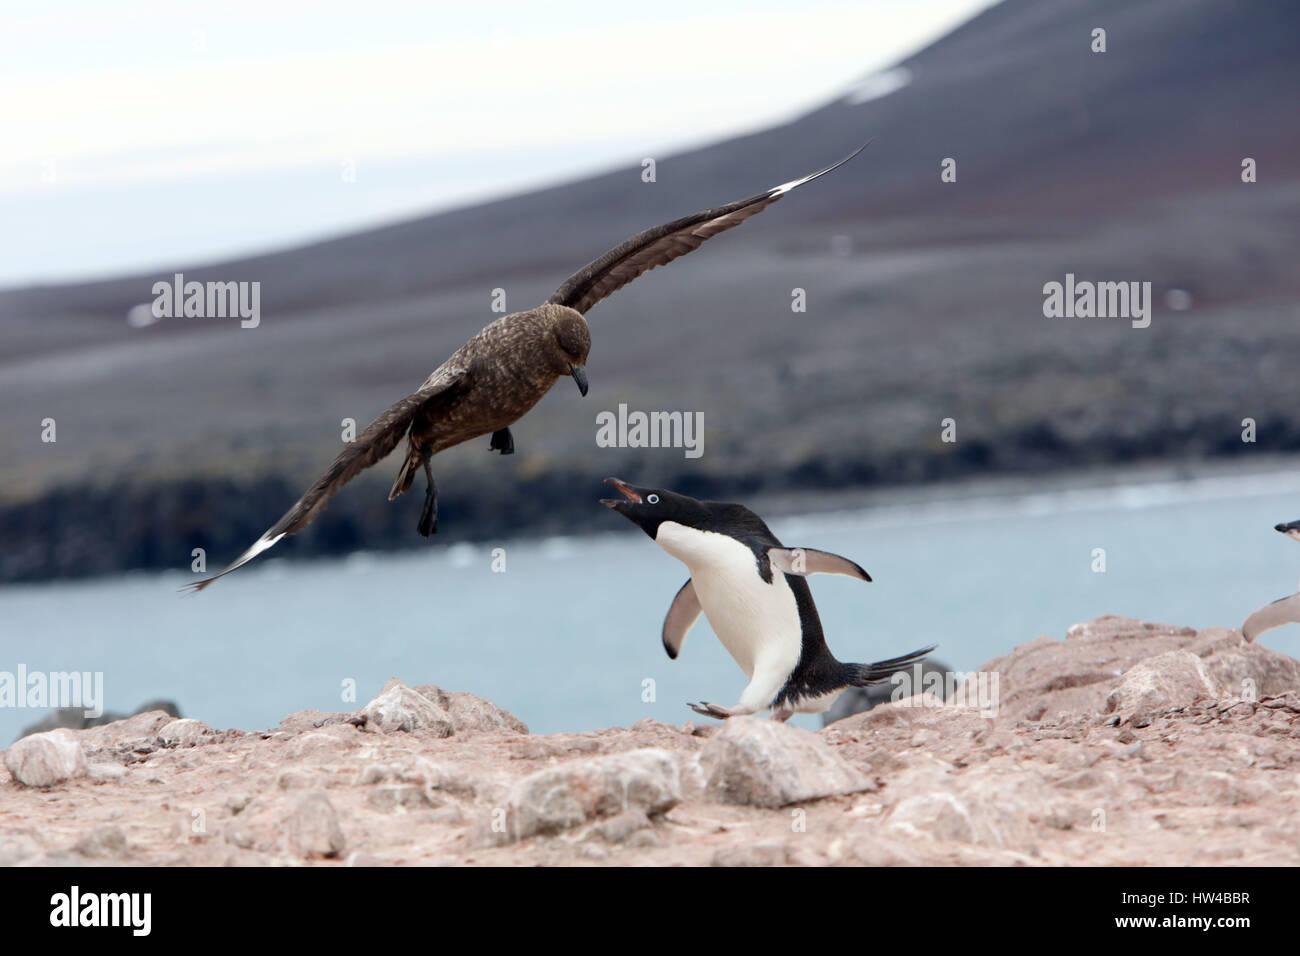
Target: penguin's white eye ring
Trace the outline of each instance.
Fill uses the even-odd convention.
[[[659,501],[659,496],[656,494],[649,494],[646,499],[647,503],[652,504],[657,504]]]

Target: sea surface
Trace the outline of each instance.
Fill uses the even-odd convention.
[[[688,636],[678,661],[669,661],[659,643],[661,619],[687,571],[638,530],[611,513],[611,533],[589,537],[456,545],[400,554],[357,554],[341,560],[293,563],[274,559],[251,565],[196,596],[176,592],[192,575],[170,572],[0,588],[0,671],[102,671],[107,709],[130,711],[148,699],[164,697],[217,728],[264,729],[297,709],[354,710],[373,696],[388,677],[474,692],[514,712],[536,732],[581,731],[653,718],[678,724],[692,718],[685,701],[736,702],[746,680],[702,619]],[[830,646],[841,660],[870,662],[937,642],[936,656],[957,670],[969,670],[1039,635],[1063,637],[1069,625],[1108,613],[1195,627],[1236,626],[1256,607],[1297,590],[1300,546],[1271,529],[1276,522],[1300,518],[1300,471],[1285,471],[1000,495],[942,494],[870,508],[773,519],[768,523],[786,544],[839,552],[866,567],[875,583],[822,574],[810,579]],[[0,708],[0,745],[44,715],[40,709]],[[1260,643],[1300,657],[1300,624],[1267,633]],[[1105,551],[1105,572],[1094,571],[1099,547]],[[794,720],[815,728],[820,720],[802,715]]]

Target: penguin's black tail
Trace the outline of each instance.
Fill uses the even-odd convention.
[[[887,679],[895,673],[905,670],[918,663],[934,650],[938,645],[932,645],[902,656],[869,664],[860,664],[852,663],[844,665],[848,672],[848,685],[858,687],[866,686]]]

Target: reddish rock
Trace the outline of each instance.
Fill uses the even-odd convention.
[[[649,749],[626,752],[590,760],[575,761],[530,775],[517,782],[509,793],[503,828],[488,828],[480,833],[480,839],[495,843],[521,839],[539,833],[555,833],[593,819],[638,810],[650,815],[663,813],[681,801],[680,770],[673,756],[665,751]]]
[[[529,734],[528,726],[512,714],[489,701],[467,692],[449,692],[431,684],[417,686],[416,691],[434,703],[449,715],[456,734],[484,733]]]
[[[335,809],[324,793],[313,791],[291,798],[276,800],[260,807],[249,806],[227,830],[226,840],[237,847],[278,855],[335,857],[342,852],[346,843]]]

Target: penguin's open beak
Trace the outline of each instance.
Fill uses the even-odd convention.
[[[569,368],[572,376],[583,398],[588,394],[589,386],[585,366],[575,366],[570,364]]]
[[[605,483],[610,485],[623,494],[624,499],[601,499],[601,503],[612,509],[616,509],[628,502],[641,503],[642,499],[640,495],[619,479],[613,477],[605,479]]]

